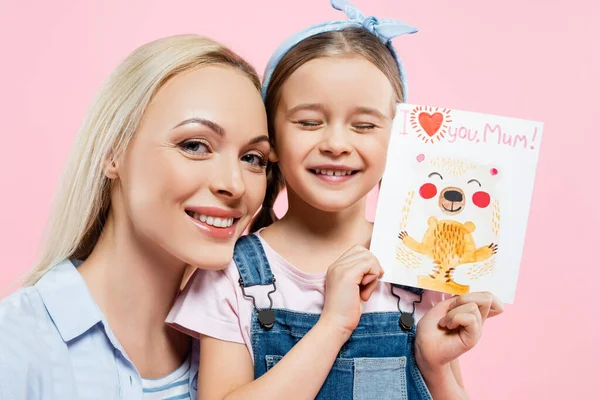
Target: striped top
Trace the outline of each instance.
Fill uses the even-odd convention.
[[[144,400],[162,400],[191,399],[190,394],[189,381],[191,357],[189,355],[185,362],[176,370],[170,374],[162,378],[156,379],[142,379],[143,396]]]
[[[93,299],[83,279],[72,262],[67,260],[54,267],[34,286],[20,289],[0,302],[0,400],[42,399],[46,400],[95,399],[109,400],[130,399],[196,399],[199,353],[198,341],[194,339],[191,357],[177,370],[165,377],[157,380],[143,380],[139,373],[109,327],[106,319]]]

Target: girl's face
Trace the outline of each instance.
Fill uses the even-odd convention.
[[[341,211],[357,203],[379,182],[383,174],[395,106],[395,98],[393,88],[386,76],[375,66],[365,59],[357,58],[321,58],[309,61],[296,70],[282,86],[274,122],[276,138],[276,148],[270,159],[278,161],[288,189],[314,208],[330,212]]]
[[[114,161],[108,169],[111,178],[115,178],[112,195],[112,208],[117,224],[124,223],[129,225],[136,241],[150,254],[170,260],[178,260],[203,269],[224,268],[232,257],[233,246],[262,202],[266,187],[265,165],[270,149],[267,134],[266,114],[259,92],[245,75],[231,68],[220,66],[208,66],[177,75],[167,82],[157,93],[145,114],[141,126],[125,153]]]

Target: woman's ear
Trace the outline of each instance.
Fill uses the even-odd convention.
[[[105,158],[103,168],[105,176],[109,179],[113,180],[119,178],[118,164],[119,164],[112,149],[111,149]]]

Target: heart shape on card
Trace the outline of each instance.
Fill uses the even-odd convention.
[[[418,121],[422,128],[427,134],[429,137],[433,137],[437,133],[441,126],[444,120],[444,116],[439,112],[431,114],[426,112],[421,112],[418,116]]]
[[[430,144],[438,143],[443,141],[450,128],[450,124],[453,120],[451,111],[450,109],[428,106],[416,105],[414,106],[406,106],[411,108],[410,113],[409,121],[411,129],[416,135],[418,139]]]

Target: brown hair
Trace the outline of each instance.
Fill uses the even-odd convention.
[[[273,71],[265,96],[265,104],[267,113],[269,134],[271,145],[275,149],[276,139],[274,128],[275,115],[282,87],[289,77],[300,67],[307,62],[317,58],[359,56],[369,61],[385,74],[392,86],[399,102],[403,101],[403,90],[400,73],[397,62],[388,48],[376,37],[365,29],[352,27],[337,31],[326,32],[309,37],[290,49],[282,58]],[[277,220],[273,207],[275,201],[279,193],[284,188],[284,178],[277,163],[269,162],[267,168],[267,186],[266,195],[261,209],[250,225],[250,232],[255,232],[262,228],[270,225]]]

